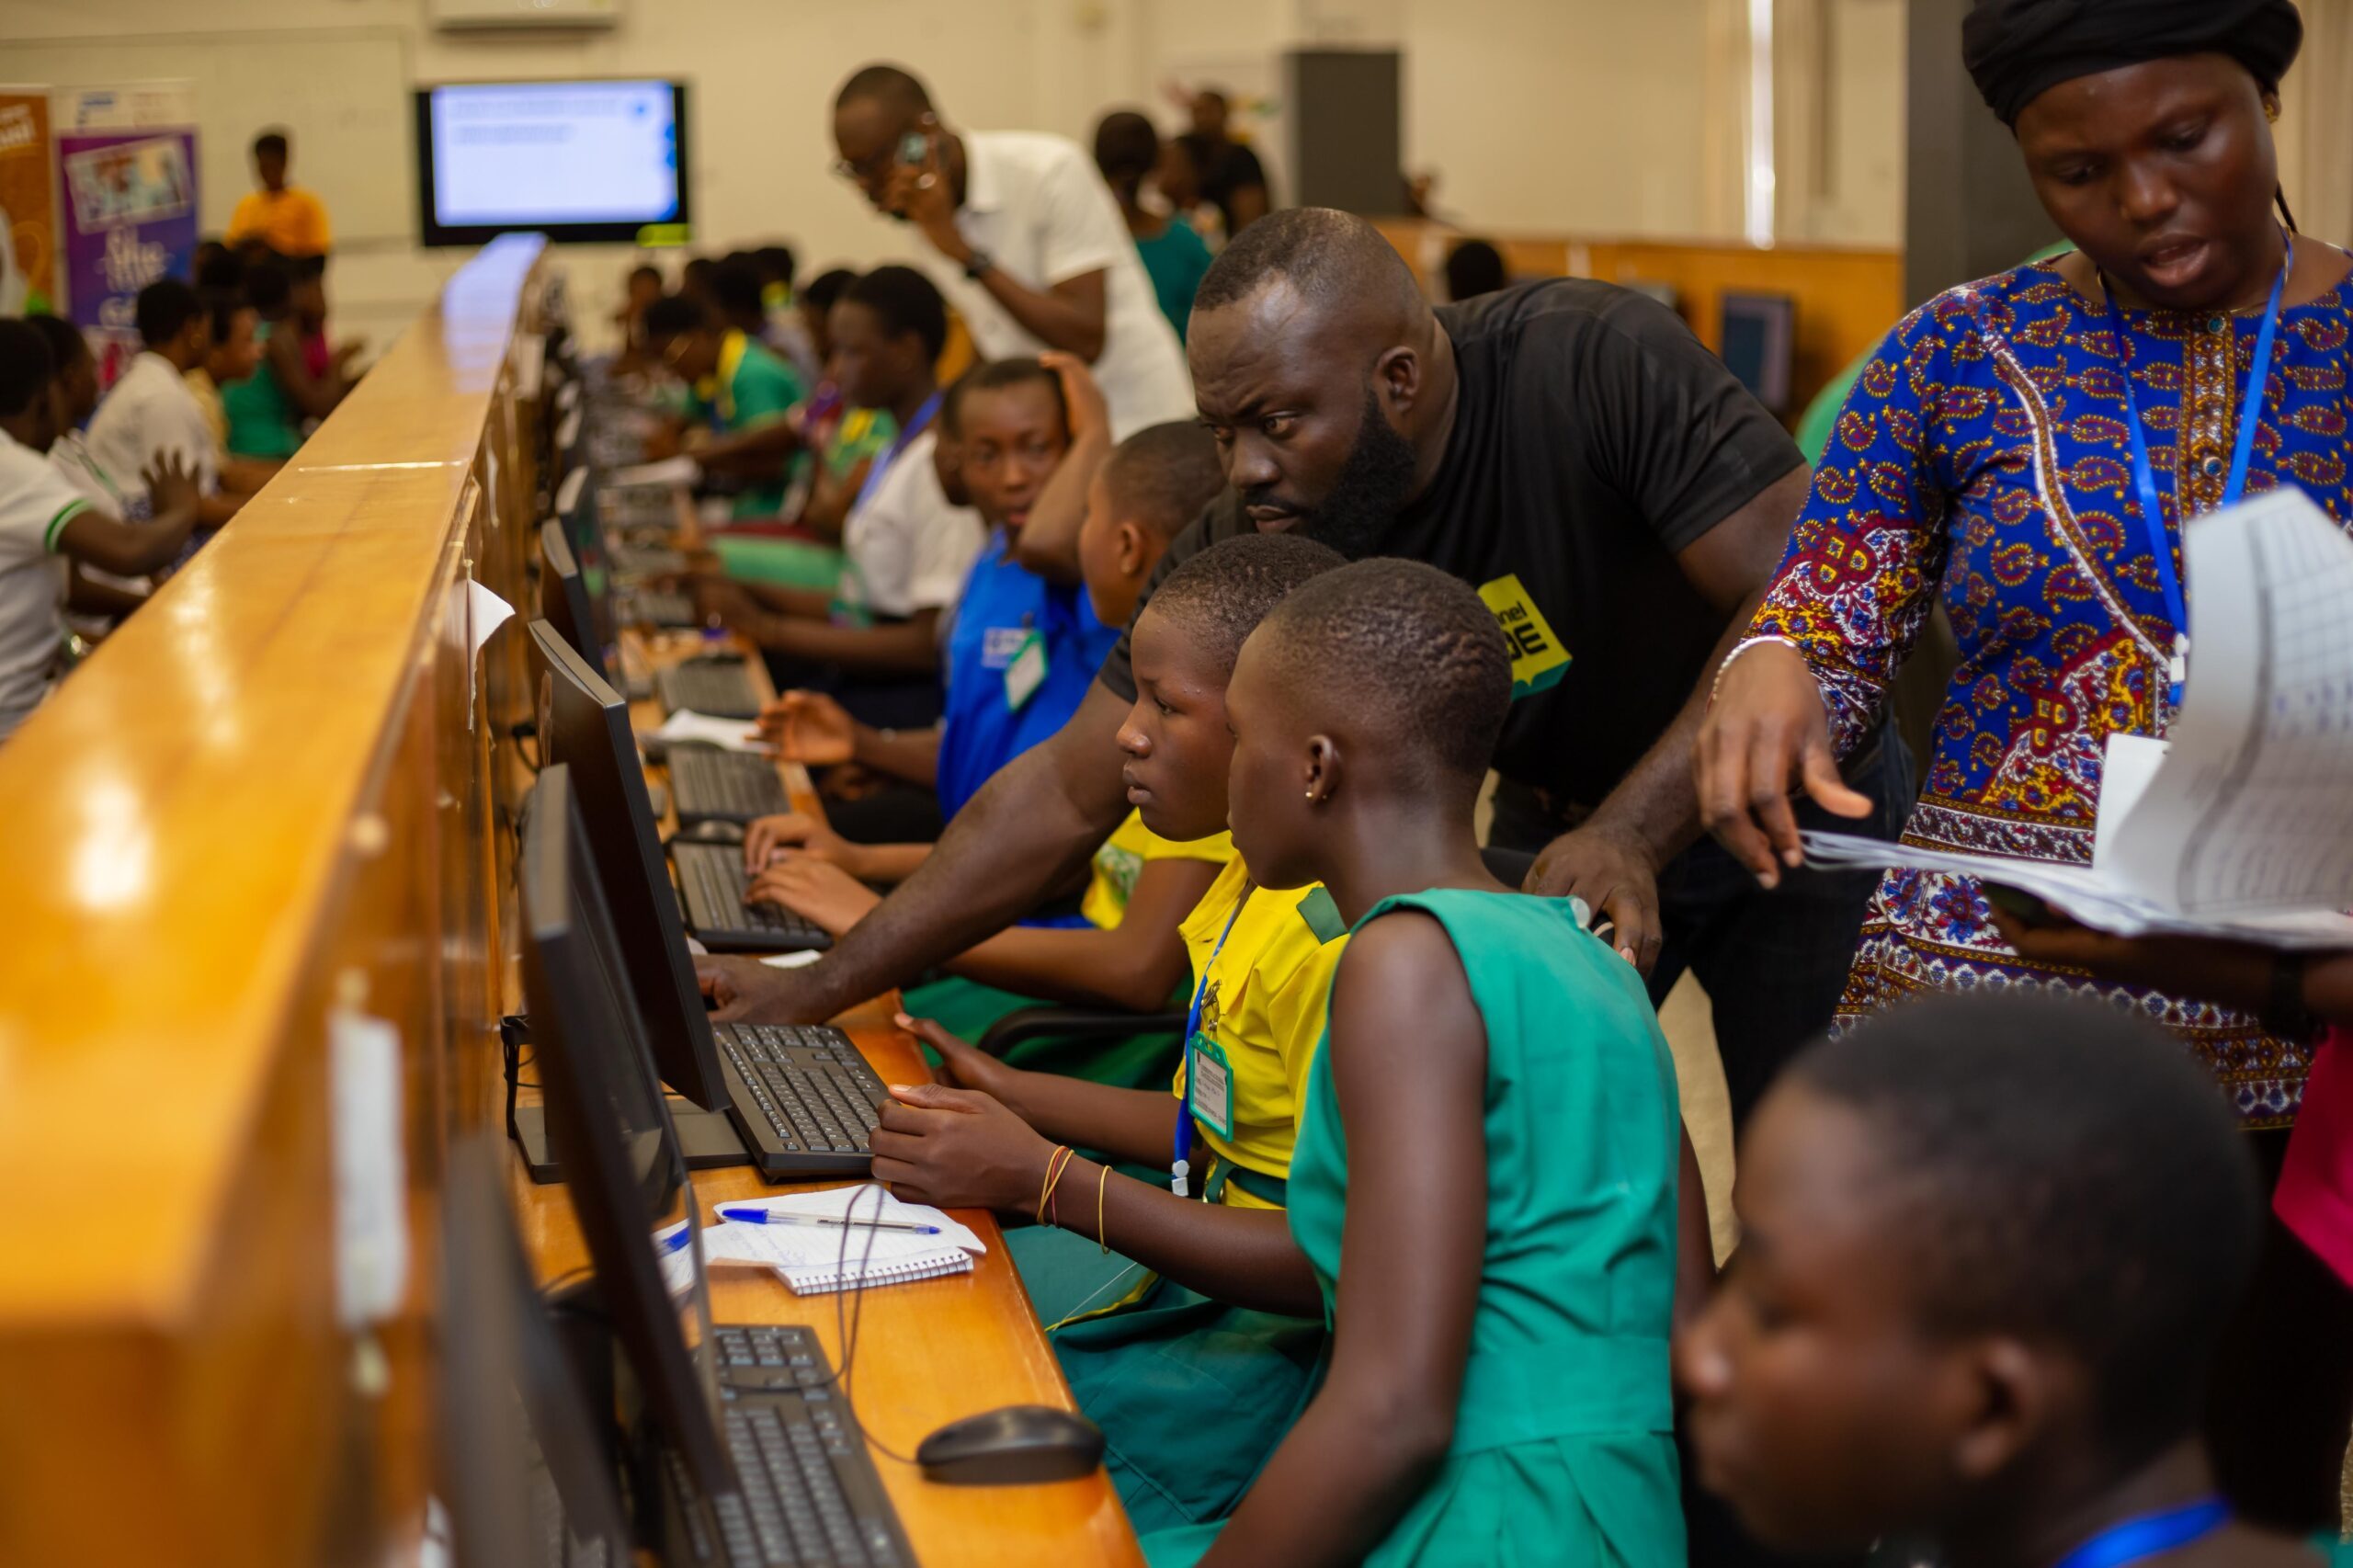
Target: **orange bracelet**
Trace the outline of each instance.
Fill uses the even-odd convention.
[[[1057,1145],[1051,1157],[1036,1210],[1036,1220],[1041,1225],[1050,1223],[1047,1218],[1047,1205],[1064,1168],[1075,1153],[1070,1146]]]

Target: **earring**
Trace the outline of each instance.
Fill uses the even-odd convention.
[[[1311,803],[1314,801],[1316,798],[1316,793],[1312,788],[1305,792],[1304,798]]]

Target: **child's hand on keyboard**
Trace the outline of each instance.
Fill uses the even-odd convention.
[[[1028,1211],[1036,1206],[1054,1147],[1014,1112],[987,1095],[933,1085],[892,1085],[893,1102],[881,1106],[880,1125],[869,1134],[873,1176],[901,1199],[951,1208],[976,1207]]]
[[[745,870],[755,878],[787,853],[832,863],[856,873],[861,862],[860,846],[840,836],[815,818],[797,812],[757,817],[746,827],[745,841]]]
[[[855,754],[857,724],[835,699],[817,693],[793,689],[765,706],[756,723],[762,738],[778,747],[780,759],[813,767],[826,767],[849,762]]]
[[[745,893],[745,903],[770,903],[799,915],[837,938],[881,902],[881,898],[841,867],[807,854],[791,854],[758,873]]]

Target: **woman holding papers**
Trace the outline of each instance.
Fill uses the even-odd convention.
[[[1699,791],[1712,831],[1768,883],[1801,857],[1788,793],[1859,813],[1865,803],[1839,785],[1835,757],[1866,730],[1933,607],[1947,608],[1961,648],[1907,843],[2030,861],[2088,863],[2107,740],[2114,733],[2164,735],[2179,701],[2188,618],[2179,558],[2183,523],[2240,499],[2293,483],[2339,519],[2352,517],[2345,403],[2353,301],[2346,254],[2293,232],[2269,130],[2302,27],[2289,0],[1979,0],[1963,27],[1964,56],[1986,102],[2011,127],[2044,208],[2076,250],[1947,292],[1900,323],[1850,393],[1786,559],[1741,643],[1722,665],[1697,750]],[[1982,884],[1967,877],[1893,870],[1875,895],[1838,1017],[1847,1023],[1915,992],[2019,986],[2101,994],[2163,1023],[2211,1068],[2275,1172],[2308,1073],[2309,1045],[2248,1012],[2020,955],[2001,934]],[[2353,1410],[2353,1366],[2335,1367],[2353,1334],[2344,1292],[2302,1290],[2311,1260],[2280,1234],[2218,1383],[2218,1458],[2234,1501],[2256,1518],[2290,1528],[2334,1517],[2336,1467]]]

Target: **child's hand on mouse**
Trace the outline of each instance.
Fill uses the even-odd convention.
[[[809,855],[790,855],[761,871],[746,889],[745,903],[773,904],[801,915],[835,937],[844,934],[881,901],[878,895],[839,866]]]
[[[870,1133],[873,1176],[902,1199],[949,1208],[977,1207],[1029,1212],[1036,1204],[1054,1147],[1004,1105],[985,1094],[932,1085],[891,1086],[893,1102],[881,1107],[880,1125]]]

